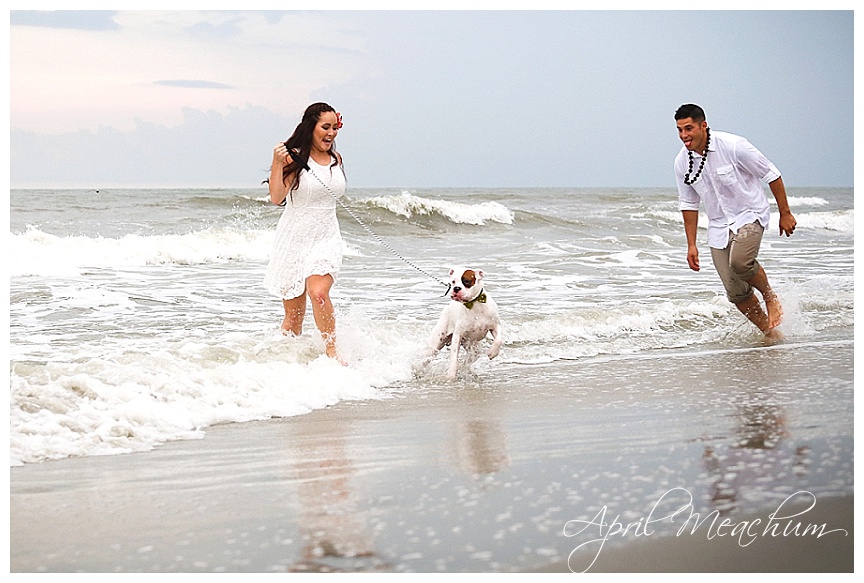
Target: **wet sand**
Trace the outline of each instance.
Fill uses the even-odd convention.
[[[851,466],[851,344],[832,346],[832,362],[826,362],[824,345],[702,355],[703,373],[679,374],[683,356],[585,361],[534,368],[529,386],[504,366],[485,378],[429,385],[426,390],[375,402],[347,403],[298,417],[211,427],[203,440],[170,443],[147,453],[63,460],[10,468],[10,560],[12,572],[279,572],[294,571],[405,572],[536,572],[585,570],[594,552],[570,554],[584,540],[563,534],[568,521],[593,519],[603,507],[623,521],[637,522],[664,493],[691,494],[698,512],[712,511],[736,524],[767,517],[788,494],[813,490],[816,505],[797,521],[846,530],[821,537],[759,534],[746,548],[730,535],[711,537],[708,529],[676,537],[677,524],[656,524],[652,535],[610,537],[590,572],[728,572],[851,571],[853,567],[853,507]],[[761,388],[781,369],[799,380],[800,388],[783,391],[752,391],[731,374],[727,387],[716,372],[744,362],[766,374],[753,382]],[[820,426],[807,416],[813,406],[836,424]],[[800,381],[806,370],[825,380],[823,385]],[[850,384],[839,397],[830,390],[838,384]]]

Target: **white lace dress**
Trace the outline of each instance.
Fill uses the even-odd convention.
[[[345,176],[339,164],[333,167],[318,165],[310,156],[308,163],[310,168],[327,186],[333,194],[327,191],[319,180],[302,170],[298,188],[290,193],[276,229],[275,240],[264,280],[268,292],[283,299],[294,299],[305,292],[305,279],[311,275],[332,275],[335,280],[342,263],[343,243],[336,215],[336,200],[333,195],[344,196],[346,184]]]

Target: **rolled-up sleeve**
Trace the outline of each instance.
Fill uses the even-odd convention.
[[[735,146],[735,154],[736,160],[754,176],[760,177],[762,181],[768,183],[772,182],[781,176],[777,167],[769,160],[754,146],[748,141],[742,138]]]
[[[701,199],[697,192],[690,186],[684,182],[683,177],[687,169],[687,164],[680,154],[675,160],[674,167],[675,179],[678,191],[679,205],[679,210],[699,210]]]

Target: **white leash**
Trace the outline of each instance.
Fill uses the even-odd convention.
[[[450,285],[437,277],[433,276],[404,257],[395,250],[375,233],[351,210],[307,164],[300,161],[298,156],[293,150],[289,149],[289,153],[294,161],[314,177],[354,220],[359,224],[377,241],[394,255],[401,260],[416,270],[430,278],[447,287],[449,292]]]

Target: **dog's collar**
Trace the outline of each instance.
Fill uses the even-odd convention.
[[[485,293],[482,289],[479,295],[473,299],[469,301],[463,302],[463,304],[466,308],[470,310],[473,306],[475,302],[486,303],[487,299]]]

